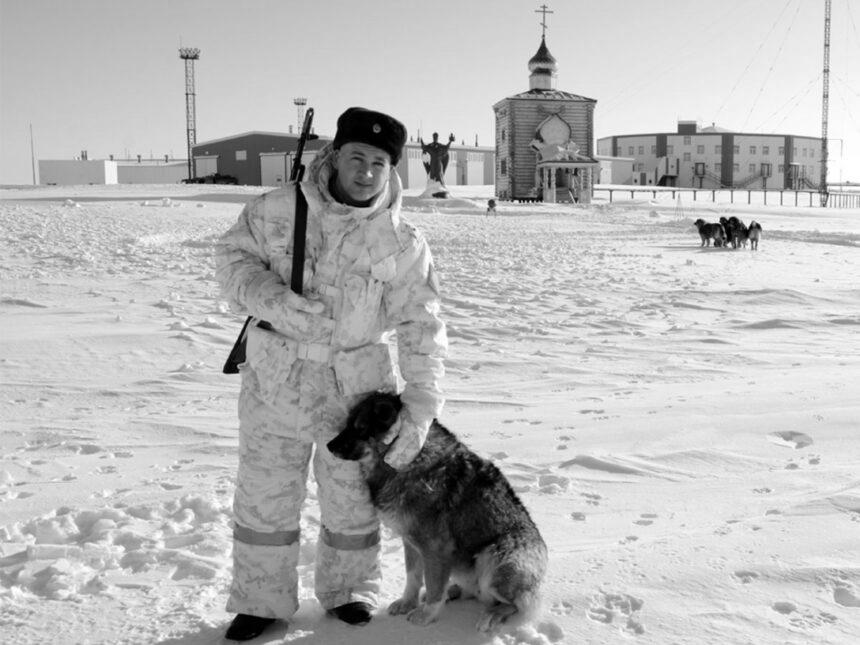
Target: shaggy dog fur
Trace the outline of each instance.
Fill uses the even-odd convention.
[[[388,447],[383,441],[398,417],[402,405],[398,395],[377,392],[358,404],[351,412],[344,430],[326,445],[339,458],[358,461],[383,522],[402,536],[405,550],[406,586],[402,597],[389,606],[389,614],[406,614],[410,622],[425,625],[437,619],[446,601],[464,592],[480,599],[486,606],[477,626],[483,632],[493,631],[515,614],[517,623],[532,616],[538,605],[540,585],[545,574],[547,555],[545,543],[526,509],[500,470],[493,463],[476,455],[435,419],[419,454],[404,470],[396,471],[382,460]],[[418,599],[422,584],[427,588],[423,599]],[[451,578],[458,584],[449,588]]]
[[[761,225],[753,220],[750,224],[748,231],[748,236],[750,243],[751,250],[758,250],[758,243],[761,237],[762,229]]]
[[[719,246],[725,244],[726,236],[723,227],[720,223],[707,223],[701,219],[697,219],[694,223],[698,230],[701,240],[701,246],[710,245],[710,239],[714,239],[714,246]]]

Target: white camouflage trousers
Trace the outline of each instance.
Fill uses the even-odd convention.
[[[249,367],[243,368],[242,385],[239,401],[240,436],[238,473],[234,504],[233,578],[226,611],[288,620],[298,609],[298,578],[296,570],[299,558],[300,520],[311,454],[319,493],[321,527],[317,545],[315,576],[315,595],[326,610],[354,601],[365,601],[376,607],[381,575],[379,563],[379,523],[366,485],[355,462],[337,459],[324,445],[343,428],[350,408],[361,396],[342,397],[339,392],[330,366],[300,360],[294,367],[287,384],[273,387],[268,382],[262,390],[256,373]]]

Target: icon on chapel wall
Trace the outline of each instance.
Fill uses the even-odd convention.
[[[555,113],[546,118],[536,129],[535,137],[530,143],[530,147],[536,151],[538,156],[537,163],[552,161],[591,161],[579,153],[579,147],[572,139],[572,132],[570,126]]]

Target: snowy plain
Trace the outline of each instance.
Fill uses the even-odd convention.
[[[551,556],[542,614],[534,623],[488,637],[474,631],[479,608],[470,600],[450,603],[437,623],[421,628],[381,611],[367,627],[352,628],[324,616],[310,589],[319,513],[313,484],[303,513],[302,608],[288,626],[279,623],[253,642],[311,645],[544,645],[552,643],[855,643],[860,624],[860,211],[650,198],[597,200],[591,206],[500,204],[495,218],[484,215],[492,187],[455,187],[450,200],[425,201],[408,190],[403,214],[428,237],[441,279],[450,343],[443,423],[505,471],[544,535]],[[242,321],[221,302],[213,277],[212,244],[260,187],[126,185],[0,189],[0,642],[20,644],[219,644],[230,618],[223,609],[230,576],[231,499],[236,466],[238,378],[219,371]],[[692,222],[726,215],[760,222],[765,232],[758,251],[702,248]],[[384,603],[398,598],[404,579],[400,541],[386,531],[383,539]]]

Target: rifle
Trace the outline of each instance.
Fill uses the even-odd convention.
[[[297,294],[302,295],[308,203],[299,185],[302,180],[305,168],[302,162],[302,157],[306,141],[319,138],[316,134],[310,133],[314,114],[313,108],[308,108],[305,115],[303,124],[295,155],[295,161],[291,169],[289,181],[295,184],[296,190],[296,207],[294,223],[293,246],[293,257],[291,279],[291,290]],[[240,332],[222,369],[223,374],[235,374],[239,372],[238,366],[246,361],[247,328],[254,317],[248,316]],[[259,320],[256,325],[266,329],[273,329],[267,321]]]

